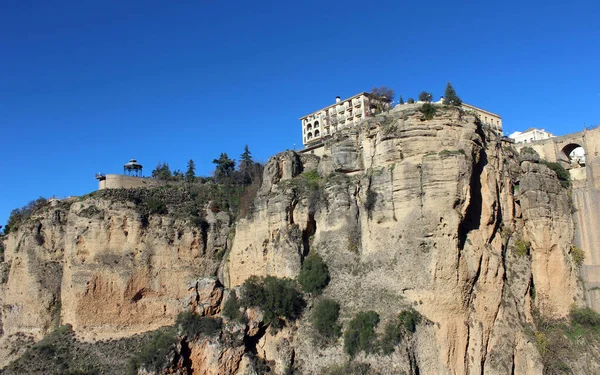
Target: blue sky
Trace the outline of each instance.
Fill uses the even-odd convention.
[[[407,99],[426,89],[439,98],[449,80],[464,101],[502,115],[505,133],[536,126],[561,135],[600,123],[600,25],[600,4],[596,1],[435,1],[421,2],[379,1],[254,1],[191,0],[173,1],[54,1],[34,2],[6,0],[0,1],[0,225],[7,221],[10,211],[38,197],[81,195],[96,189],[95,172],[121,173],[123,164],[134,156],[144,165],[147,176],[160,160],[168,162],[172,169],[184,169],[190,157],[196,162],[198,175],[208,175],[214,170],[211,161],[224,151],[237,160],[247,144],[257,161],[266,161],[272,154],[302,145],[299,117],[332,103],[336,94],[345,97],[385,84]]]

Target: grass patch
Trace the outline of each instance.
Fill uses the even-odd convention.
[[[459,155],[466,155],[466,151],[465,153],[464,149],[454,150],[449,150],[445,149],[439,152],[439,156],[443,157]]]
[[[585,252],[580,248],[576,246],[572,246],[570,252],[572,259],[574,263],[578,268],[582,266],[584,262],[585,258]]]
[[[514,243],[514,252],[516,256],[521,257],[528,256],[530,253],[531,246],[531,242],[520,239],[516,239]]]

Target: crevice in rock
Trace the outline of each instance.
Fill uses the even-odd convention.
[[[424,191],[423,180],[423,166],[424,165],[421,164],[417,165],[417,166],[419,173],[419,184],[420,188],[419,192],[420,202],[420,217],[423,218],[424,197],[425,193]]]
[[[392,213],[393,219],[396,223],[398,221],[396,216],[395,213],[394,191],[394,174],[395,164],[390,165],[390,176],[391,194],[390,199],[392,207]]]
[[[175,358],[175,363],[181,363],[181,367],[186,371],[185,374],[191,374],[193,373],[191,357],[191,349],[187,340],[184,338],[181,342],[181,347],[179,355],[180,358]]]
[[[311,238],[316,232],[317,227],[316,222],[314,218],[314,213],[309,213],[306,225],[306,228],[302,231],[303,251],[301,255],[301,262],[303,262],[304,258],[309,254],[310,250],[310,242]]]
[[[257,347],[258,343],[262,337],[266,334],[268,326],[265,325],[260,326],[258,331],[255,335],[251,336],[247,335],[247,331],[244,336],[243,343],[244,343],[245,353],[250,353],[256,355],[257,353]]]
[[[470,198],[466,213],[458,228],[459,251],[463,249],[469,233],[471,231],[479,228],[481,223],[482,202],[481,185],[481,177],[484,167],[488,164],[487,156],[483,148],[479,148],[479,156],[473,155],[473,163],[470,184]]]
[[[409,360],[410,370],[410,374],[413,375],[420,375],[420,371],[416,358],[414,351],[412,347],[407,348],[407,349]]]
[[[502,224],[502,220],[503,216],[501,201],[500,193],[500,189],[498,185],[498,183],[496,183],[496,201],[495,203],[497,207],[496,212],[494,226],[492,232],[488,241],[488,244],[492,242],[499,231]]]

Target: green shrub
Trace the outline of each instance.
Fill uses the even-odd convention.
[[[369,311],[365,312],[360,312],[348,323],[348,327],[344,333],[344,349],[346,353],[353,357],[360,351],[364,351],[368,353],[373,351],[376,338],[375,328],[376,328],[379,322],[379,315],[373,311]]]
[[[269,276],[262,278],[252,276],[244,282],[243,287],[244,294],[240,304],[245,307],[255,306],[260,307],[264,314],[264,322],[271,325],[275,328],[281,328],[283,324],[282,319],[285,319],[293,321],[299,318],[305,305],[305,302],[297,288],[296,282],[286,278],[280,278]]]
[[[573,261],[577,267],[581,267],[582,266],[585,259],[585,252],[580,248],[576,246],[572,246],[571,249],[570,253],[573,260]]]
[[[166,327],[155,332],[149,343],[142,347],[139,354],[135,357],[131,359],[127,369],[127,374],[137,374],[139,369],[142,367],[148,370],[158,372],[167,365],[167,356],[174,346],[176,342],[176,333],[174,327]]]
[[[148,210],[150,214],[157,214],[161,215],[163,214],[167,214],[168,212],[166,205],[164,202],[158,199],[154,198],[149,198],[146,203]]]
[[[570,312],[570,317],[572,321],[586,327],[591,328],[600,328],[600,314],[588,307],[573,307]]]
[[[233,320],[240,320],[242,316],[240,312],[240,304],[235,291],[232,290],[229,297],[223,305],[222,312],[223,316]]]
[[[177,317],[176,322],[181,328],[184,335],[191,339],[198,337],[201,334],[207,336],[213,336],[221,331],[222,321],[220,318],[207,317],[203,317],[188,311],[179,314]]]
[[[424,117],[426,120],[430,120],[434,118],[436,114],[436,109],[434,104],[428,103],[426,103],[422,105],[420,109],[419,109],[422,114],[423,112]]]
[[[555,172],[561,184],[564,188],[566,188],[570,187],[571,182],[570,181],[570,175],[569,173],[560,163],[556,162],[549,162],[544,160],[540,160],[540,162]]]
[[[341,333],[341,326],[338,321],[340,310],[340,305],[335,300],[329,299],[321,299],[315,306],[312,315],[312,324],[322,339],[326,341],[331,341],[340,337]]]
[[[305,171],[301,174],[306,180],[310,182],[314,182],[319,181],[321,177],[316,169],[312,169],[314,170]]]
[[[405,336],[409,336],[416,331],[416,327],[421,321],[422,317],[418,312],[413,309],[409,309],[401,312],[396,319],[393,319],[388,322],[384,328],[384,335],[380,342],[380,347],[382,350],[383,354],[390,355],[394,350],[395,346],[399,344]]]
[[[527,256],[530,252],[531,244],[529,241],[525,241],[520,239],[516,239],[514,243],[514,250],[515,254],[519,257]]]
[[[328,268],[322,257],[315,253],[311,253],[305,258],[298,276],[298,281],[305,292],[310,293],[320,294],[330,282],[330,276]]]

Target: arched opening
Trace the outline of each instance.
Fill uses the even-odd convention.
[[[317,121],[315,121],[314,126],[315,129],[319,127],[319,122]],[[316,132],[315,135],[316,137]]]
[[[310,131],[307,135],[307,140],[313,139],[312,138],[313,136],[311,132]]]
[[[320,131],[319,130],[315,130],[314,135],[315,137],[319,137],[320,135]]]
[[[565,162],[569,163],[571,168],[575,168],[585,166],[586,161],[585,158],[585,152],[584,148],[580,145],[575,143],[570,143],[563,147],[561,154],[561,160]]]
[[[312,124],[309,123],[306,128],[307,131],[311,131],[312,129]]]

